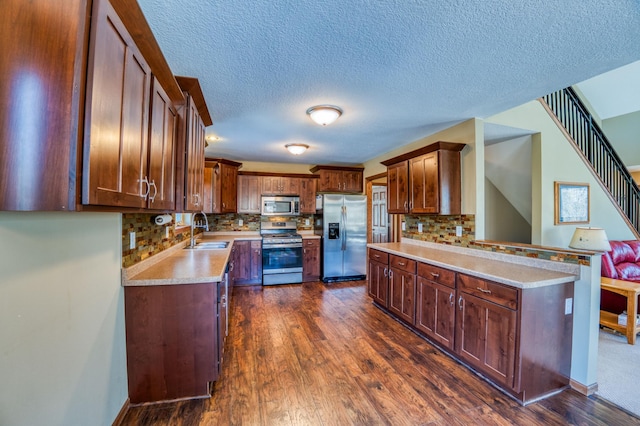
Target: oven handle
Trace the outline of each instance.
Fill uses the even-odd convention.
[[[267,249],[286,248],[301,248],[303,247],[302,243],[285,243],[281,244],[263,244],[263,249]]]

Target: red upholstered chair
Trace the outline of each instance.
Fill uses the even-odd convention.
[[[628,281],[637,282],[640,286],[640,241],[636,240],[628,241],[610,241],[611,250],[603,254],[602,259],[601,276]],[[601,290],[601,301],[600,305],[602,310],[618,314],[623,312],[626,308],[626,297],[605,290]],[[637,304],[640,306],[640,296]]]

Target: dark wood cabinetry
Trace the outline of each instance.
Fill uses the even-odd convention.
[[[363,172],[364,168],[360,167],[352,167],[330,166],[319,165],[311,169],[311,172],[317,174],[319,177],[317,185],[317,192],[359,193],[363,193]]]
[[[318,238],[303,238],[303,282],[316,281],[320,279],[320,255],[321,240]]]
[[[0,27],[2,58],[0,65],[0,127],[2,134],[0,145],[0,210],[33,211],[59,211],[76,210],[76,179],[80,111],[83,105],[86,69],[86,33],[89,27],[91,0],[71,0],[53,3],[49,0],[2,0],[3,23]]]
[[[207,200],[211,199],[211,205],[207,204],[206,208],[211,210],[205,212],[212,213],[237,213],[238,204],[238,170],[241,164],[233,161],[222,159],[207,159],[205,162],[205,168],[210,168],[211,178],[206,180],[204,185],[207,192],[204,197]]]
[[[147,164],[148,134],[151,85],[151,69],[109,1],[97,1],[95,5],[92,19],[89,55],[85,125],[85,146],[83,164],[83,204],[124,207],[144,208],[147,204],[147,197],[151,189],[148,179]]]
[[[367,279],[368,277],[368,293],[373,298],[374,302],[381,306],[386,308],[388,305],[389,283],[389,275],[388,262],[389,256],[387,253],[372,249],[369,249],[368,253],[369,261]]]
[[[368,291],[374,302],[444,349],[481,373],[523,403],[538,399],[568,386],[571,363],[572,309],[565,308],[572,302],[573,282],[521,289],[453,271],[437,266],[390,254],[369,248]]]
[[[219,369],[219,355],[222,349],[219,344],[218,282],[217,283],[192,284],[157,286],[124,287],[129,400],[133,403],[140,403],[162,401],[192,397],[203,397],[209,395],[209,382],[217,380]]]
[[[195,102],[191,96],[187,96],[186,116],[184,118],[186,131],[185,134],[185,147],[186,151],[185,176],[184,207],[184,211],[201,211],[204,207],[204,172],[205,126],[198,112]]]
[[[266,175],[262,177],[262,194],[267,195],[298,195],[300,190],[299,187],[299,179],[294,177],[281,176],[275,175]]]
[[[388,309],[398,317],[408,323],[413,325],[415,317],[416,271],[416,261],[393,255],[389,255],[389,284]]]
[[[233,285],[253,285],[262,283],[262,260],[261,241],[237,240],[233,242],[232,257],[232,268]]]
[[[415,325],[416,329],[448,349],[453,350],[454,346],[455,318],[456,310],[455,272],[423,263],[418,263],[417,296]]]
[[[460,151],[464,148],[464,144],[444,142],[438,142],[428,146],[382,162],[387,167],[388,179],[389,201],[388,212],[394,214],[436,214],[449,215],[461,213],[461,178]]]
[[[252,175],[238,175],[237,180],[238,184],[237,197],[237,213],[254,214],[261,214],[261,190],[262,180],[260,176]]]
[[[316,185],[317,179],[313,178],[300,178],[299,181],[300,210],[300,214],[315,214],[316,210]]]

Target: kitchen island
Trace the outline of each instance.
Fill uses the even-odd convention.
[[[224,356],[225,338],[228,332],[228,310],[231,294],[226,269],[231,260],[234,241],[243,240],[260,240],[258,233],[236,232],[232,234],[207,233],[201,237],[200,242],[228,241],[226,248],[206,249],[185,249],[186,241],[122,271],[122,284],[125,288],[125,317],[127,349],[127,363],[130,403],[135,404],[175,400],[189,398],[205,398],[210,396],[211,383],[217,380]]]
[[[426,243],[404,241],[400,243],[369,244],[368,290],[375,304],[408,327],[484,377],[523,404],[529,403],[558,392],[569,386],[570,378],[573,317],[573,288],[576,275],[543,267],[546,262],[530,262],[516,256],[498,255],[477,250]]]

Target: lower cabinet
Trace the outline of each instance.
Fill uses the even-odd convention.
[[[321,242],[319,238],[303,238],[303,282],[318,281],[320,278],[320,244]]]
[[[573,319],[572,310],[565,307],[572,303],[574,282],[570,282],[538,287],[518,288],[479,278],[469,274],[457,273],[447,269],[369,248],[368,291],[374,302],[455,357],[476,370],[522,403],[534,401],[568,387],[570,375]]]
[[[456,312],[455,303],[456,299],[455,280],[455,272],[422,263],[418,263],[416,314],[415,325],[417,330],[446,348],[452,350],[454,349],[455,316]]]
[[[416,261],[407,259],[394,255],[389,256],[389,296],[388,309],[399,318],[410,324],[414,325],[415,314],[416,274]]]
[[[369,249],[368,282],[368,293],[373,299],[375,303],[385,308],[388,306],[389,280],[388,260],[389,256],[388,254],[374,249]]]
[[[124,287],[128,383],[130,400],[133,404],[208,396],[210,382],[217,380],[222,359],[223,343],[222,330],[226,330],[227,318],[227,300],[225,283],[212,283],[130,287]]]
[[[233,242],[231,266],[233,281],[233,285],[253,285],[262,283],[262,256],[261,241],[245,240],[237,240]]]

